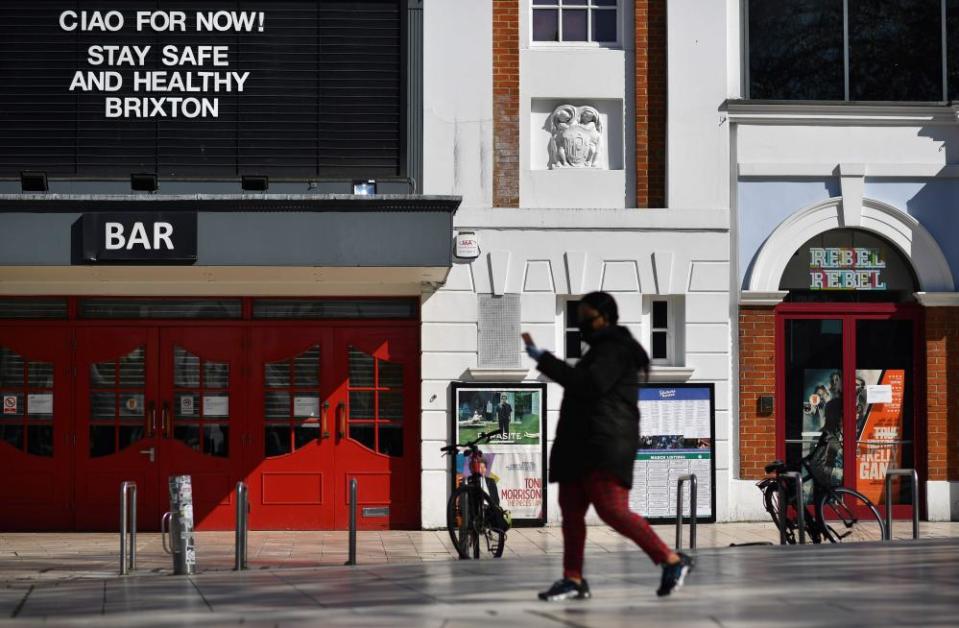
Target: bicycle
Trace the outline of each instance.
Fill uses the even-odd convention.
[[[454,489],[447,503],[447,528],[460,559],[479,559],[483,545],[492,557],[497,558],[501,557],[505,548],[506,532],[509,526],[508,514],[497,505],[481,484],[482,474],[483,453],[477,446],[481,443],[488,443],[490,439],[500,434],[502,430],[487,433],[480,433],[476,439],[468,443],[451,445],[441,448],[445,455],[456,455],[462,448],[465,459],[464,466],[468,465],[470,473],[466,480]]]
[[[813,500],[814,512],[809,513],[809,505],[805,505],[805,536],[813,543],[822,543],[824,539],[832,543],[848,541],[879,541],[883,539],[884,525],[877,508],[868,498],[854,489],[833,486],[820,480],[810,463],[811,453],[800,462],[808,475],[803,476],[802,483],[813,481]],[[781,476],[787,469],[784,462],[777,460],[765,466],[767,477],[757,484],[763,494],[764,506],[776,526],[780,529],[780,490],[786,495],[786,508],[785,536],[788,544],[798,544],[798,517],[794,483]],[[823,477],[831,477],[830,473]]]

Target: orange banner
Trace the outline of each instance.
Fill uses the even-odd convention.
[[[898,467],[901,455],[903,422],[903,404],[905,371],[892,369],[883,371],[873,370],[857,370],[857,426],[858,430],[857,463],[858,470],[857,489],[877,505],[882,502],[886,469]]]

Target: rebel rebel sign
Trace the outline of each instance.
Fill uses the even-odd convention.
[[[191,264],[197,262],[197,213],[193,211],[177,211],[173,212],[99,212],[84,214],[82,220],[82,259],[83,263],[168,264]]]

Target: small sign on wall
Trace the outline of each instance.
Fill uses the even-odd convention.
[[[456,237],[455,255],[459,258],[464,259],[474,259],[478,257],[480,252],[477,235],[475,232],[459,232]]]

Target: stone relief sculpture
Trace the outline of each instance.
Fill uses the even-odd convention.
[[[549,169],[570,167],[581,168],[589,168],[598,167],[602,146],[602,124],[598,110],[590,106],[575,107],[569,104],[564,104],[555,108],[547,122],[547,129],[550,133],[549,150]]]

